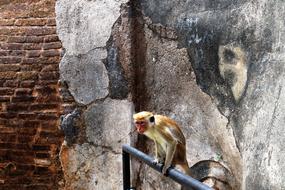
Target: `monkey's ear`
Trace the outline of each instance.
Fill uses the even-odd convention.
[[[154,116],[151,116],[149,119],[150,122],[153,123],[155,122],[155,120]]]

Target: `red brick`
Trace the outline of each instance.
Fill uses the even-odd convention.
[[[32,150],[37,151],[49,151],[50,149],[50,145],[46,145],[36,144],[32,146]]]
[[[0,119],[0,125],[3,126],[7,126],[9,124],[9,120],[5,119]]]
[[[5,72],[0,72],[0,78],[3,79],[12,79],[16,78],[17,73],[12,71],[9,71]]]
[[[20,83],[20,87],[27,88],[31,87],[31,88],[35,86],[35,81],[27,80],[29,81],[23,81]]]
[[[60,51],[58,50],[45,50],[44,52],[43,50],[42,56],[45,57],[49,57],[60,56]]]
[[[58,114],[56,113],[42,113],[38,115],[37,119],[42,120],[48,121],[51,120],[58,120],[59,118]],[[50,124],[49,121],[48,124]]]
[[[10,29],[6,27],[7,28],[1,27],[0,31],[0,35],[7,35],[11,34],[11,30]]]
[[[12,143],[0,143],[0,149],[10,149],[14,148]]]
[[[25,143],[21,143],[19,144],[20,143],[15,144],[15,147],[14,145],[15,149],[26,150],[31,150],[31,146],[29,144]]]
[[[38,28],[28,28],[25,30],[25,34],[28,36],[38,36],[49,35],[56,34],[56,29],[53,27],[42,27]]]
[[[27,57],[40,57],[41,53],[41,51],[39,50],[30,50],[32,51],[27,51]]]
[[[10,96],[0,96],[0,102],[10,102]],[[1,117],[1,116],[0,115],[0,117]]]
[[[0,42],[6,42],[8,38],[7,36],[1,36],[0,34]],[[0,28],[0,30],[1,30],[1,29]]]
[[[59,105],[58,104],[54,104],[50,103],[51,104],[45,104],[41,103],[39,104],[35,104],[31,105],[30,109],[34,111],[38,110],[36,111],[45,110],[49,110],[58,109]]]
[[[47,26],[56,26],[56,20],[53,18],[49,19],[47,21]]]
[[[61,103],[61,98],[59,96],[55,95],[51,95],[49,96],[38,96],[36,100],[36,102],[40,102],[42,103],[46,102]]]
[[[26,37],[24,36],[12,36],[8,38],[8,42],[11,43],[24,43],[26,41]]]
[[[6,50],[21,50],[23,46],[23,44],[19,43],[1,43],[0,46],[1,49]]]
[[[26,164],[32,164],[34,161],[34,153],[31,151],[12,150],[10,154],[11,158],[11,161],[14,161],[19,163],[23,163],[24,160]],[[22,140],[20,141],[27,139],[25,140],[30,139],[28,140],[33,139],[29,136],[26,136],[24,134],[21,138],[19,135],[18,140]],[[22,173],[20,174],[17,175],[23,175],[23,174],[28,171],[25,171],[20,170],[18,171]]]
[[[44,41],[45,43],[54,42],[58,42],[59,40],[58,36],[56,35],[49,35],[51,36],[46,36],[44,37]]]
[[[58,65],[53,64],[55,65],[50,65],[44,66],[44,69],[43,67],[42,72],[56,71],[58,72],[59,70]]]
[[[33,136],[27,135],[18,135],[17,139],[19,143],[26,143],[33,142],[34,138]],[[33,157],[30,158],[31,163],[33,163]],[[24,161],[27,162],[27,160]]]
[[[44,37],[42,36],[27,36],[26,38],[26,42],[29,43],[42,43],[44,41]]]
[[[0,88],[0,95],[12,95],[14,92],[15,91],[11,88],[3,87],[5,88],[1,87],[3,88]]]
[[[58,84],[58,80],[41,80],[37,82],[37,85],[57,85]]]
[[[37,117],[37,114],[33,113],[19,113],[18,116],[19,119],[29,120],[34,119]]]
[[[46,167],[36,167],[35,172],[34,170],[34,175],[41,175],[50,173],[49,169]]]
[[[14,96],[16,97],[12,97],[11,102],[31,102],[36,99],[34,98],[36,97],[31,96]]]
[[[50,95],[54,93],[57,93],[57,88],[54,86],[39,86],[41,87],[36,87],[35,90],[38,94],[43,95]]]
[[[41,71],[42,67],[40,64],[33,64],[31,65],[22,65],[21,70],[22,71],[37,71],[37,72]]]
[[[16,118],[17,116],[17,114],[15,113],[1,112],[0,113],[0,118],[9,119]]]
[[[5,180],[5,184],[3,185],[1,185],[1,189],[0,190],[27,190],[25,189],[27,188],[23,189],[23,184],[19,184],[11,183],[10,184],[9,179],[11,179],[11,177],[7,180],[5,179]],[[8,181],[7,183],[6,181],[7,181]],[[17,178],[18,180],[18,177]]]
[[[15,103],[13,103],[8,105],[7,106],[7,111],[11,112],[15,112],[26,111],[28,110],[28,105]]]
[[[40,81],[41,80],[54,80],[59,79],[59,73],[57,72],[43,72],[39,74]]]
[[[43,125],[43,122],[42,125],[41,130],[45,132],[59,133],[60,132],[57,126],[59,126],[59,123],[54,121],[56,123],[52,125],[47,123],[46,121]]]
[[[36,134],[37,130],[36,128],[30,127],[25,127],[23,128],[19,128],[17,132],[19,134],[23,135],[27,135],[34,136]]]
[[[38,184],[31,184],[25,187],[26,189],[27,190],[48,190],[53,189],[55,188],[51,188],[50,185]]]
[[[3,87],[6,80],[2,79],[0,79],[0,87]]]
[[[43,57],[45,58],[40,58],[40,63],[45,64],[59,64],[59,63],[61,59],[60,57]]]
[[[52,43],[47,43],[43,44],[43,48],[44,50],[55,49],[60,49],[62,46],[61,42],[50,42]]]
[[[34,128],[35,127],[39,127],[40,123],[39,121],[27,120],[29,121],[24,121],[23,123],[23,127]]]
[[[1,72],[6,71],[19,71],[20,69],[20,65],[16,64],[0,64],[0,70]]]
[[[15,133],[15,129],[10,127],[0,127],[0,136],[4,136],[10,133],[10,134]],[[10,117],[8,116],[13,115],[11,113],[7,113],[6,115],[2,115],[0,116],[6,118],[6,116]],[[3,114],[3,112],[1,113]]]
[[[23,58],[22,64],[35,64],[40,63],[38,58],[25,58],[24,60]]]
[[[18,73],[18,78],[21,80],[35,80],[39,77],[38,76],[37,72],[20,72],[22,73]]]
[[[23,49],[26,50],[41,50],[42,48],[42,44],[30,43],[26,43],[28,44],[24,44]]]
[[[14,79],[12,80],[6,80],[3,86],[6,87],[18,87],[19,81]]]
[[[22,57],[0,57],[0,63],[3,64],[11,64],[20,63],[22,59],[20,58]]]
[[[36,153],[36,158],[40,158],[45,159],[46,158],[50,158],[50,154],[48,153]]]
[[[0,26],[13,26],[15,21],[14,19],[1,19],[0,22]]]
[[[16,96],[27,95],[31,95],[32,93],[32,89],[28,88],[20,88],[15,90],[15,94]]]
[[[17,139],[17,138],[16,134],[11,134],[13,133],[9,134],[3,133],[2,132],[0,133],[1,139],[0,137],[0,142],[15,143]]]
[[[30,18],[28,19],[20,19],[16,20],[15,25],[18,26],[44,26],[46,23],[46,19],[38,19]]]
[[[2,57],[3,56],[7,56],[8,55],[8,51],[6,50],[0,50],[0,56]]]
[[[10,50],[9,53],[10,56],[24,56],[25,55],[25,51],[21,50]]]

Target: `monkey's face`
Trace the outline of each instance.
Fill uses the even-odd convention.
[[[145,112],[140,112],[136,114],[133,115],[135,127],[136,127],[138,133],[142,134],[146,131],[147,131],[149,127],[151,127],[154,123],[154,116],[151,112],[147,112],[143,111]]]
[[[138,132],[138,133],[142,134],[146,131],[148,127],[148,123],[146,121],[142,120],[137,120],[139,121],[135,121],[135,126]]]

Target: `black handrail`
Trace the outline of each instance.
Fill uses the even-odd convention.
[[[144,162],[152,168],[161,173],[163,165],[161,164],[157,164],[153,163],[154,159],[142,152],[128,145],[123,145],[122,150],[123,148],[123,189],[125,190],[136,189],[133,187],[131,187],[130,182],[130,155],[131,155],[137,159]],[[169,168],[167,173],[167,177],[169,177],[180,184],[186,187],[192,188],[194,190],[213,190],[213,189],[204,184],[197,180],[187,175],[185,175],[177,170],[173,168]]]

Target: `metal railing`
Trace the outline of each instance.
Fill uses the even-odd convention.
[[[152,158],[144,153],[128,145],[123,145],[122,150],[123,148],[123,153],[122,151],[123,157],[123,188],[124,190],[128,190],[135,189],[135,187],[131,187],[130,180],[130,155],[139,160],[145,163],[151,167],[152,168],[161,173],[163,165],[161,164],[156,164],[153,162],[153,158]],[[190,189],[197,190],[213,190],[213,189],[204,184],[197,180],[189,176],[184,174],[173,168],[169,168],[171,169],[168,169],[167,176],[185,187],[192,188]]]

